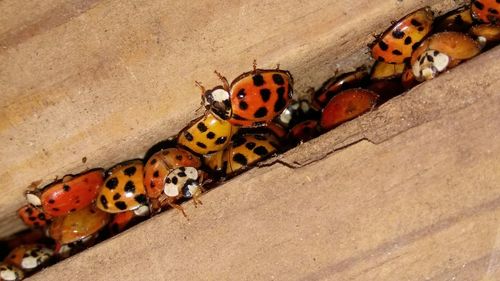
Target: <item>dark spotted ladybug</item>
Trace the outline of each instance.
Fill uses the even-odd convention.
[[[243,126],[251,126],[261,124],[270,121],[280,114],[288,105],[292,95],[293,79],[291,74],[287,71],[276,69],[269,70],[261,69],[256,69],[254,65],[254,70],[242,74],[229,84],[226,78],[220,75],[219,76],[223,82],[223,86],[220,86],[208,91],[204,91],[203,98],[206,107],[223,119],[227,120],[234,125]]]

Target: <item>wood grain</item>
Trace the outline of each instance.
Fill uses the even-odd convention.
[[[138,280],[409,280],[500,280],[500,274],[500,123],[497,117],[500,106],[500,82],[496,74],[500,69],[500,48],[496,48],[416,88],[375,111],[318,138],[315,142],[286,153],[280,162],[252,170],[203,195],[203,205],[195,209],[191,203],[184,204],[190,220],[186,220],[177,212],[163,213],[105,242],[33,276],[31,280],[67,279],[78,280]],[[374,124],[377,131],[386,133],[375,143],[368,137],[351,145],[335,150],[336,138],[369,133],[372,128],[366,124]],[[327,153],[295,168],[288,164],[300,152],[305,157],[317,148]],[[428,104],[429,110],[406,110],[409,100],[417,105]],[[399,127],[390,122],[397,117],[402,121]]]
[[[250,68],[253,59],[257,59],[260,67],[274,67],[279,63],[295,75],[297,94],[303,93],[307,87],[319,85],[337,70],[349,70],[367,60],[366,44],[372,40],[372,35],[383,30],[389,22],[414,9],[428,4],[441,11],[457,6],[460,1],[419,1],[415,0],[374,2],[330,1],[323,0],[274,2],[270,1],[198,1],[189,5],[184,1],[112,1],[82,0],[66,1],[54,0],[41,2],[5,0],[0,2],[0,161],[0,191],[0,233],[7,235],[23,227],[13,212],[24,203],[23,192],[31,182],[42,179],[46,182],[69,173],[75,173],[91,167],[108,167],[116,162],[140,156],[153,144],[175,133],[199,113],[199,91],[194,85],[195,79],[209,86],[219,83],[213,72],[214,68],[231,78]]]

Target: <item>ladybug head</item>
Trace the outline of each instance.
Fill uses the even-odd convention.
[[[232,113],[230,97],[230,93],[221,86],[219,86],[205,92],[202,97],[204,106],[218,117],[222,119],[222,120],[226,120],[230,118]]]

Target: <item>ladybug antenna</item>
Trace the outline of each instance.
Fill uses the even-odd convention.
[[[277,63],[276,70],[280,70],[280,63]]]
[[[226,78],[222,75],[216,70],[214,70],[214,72],[222,82],[225,90],[228,91],[229,91],[229,84]]]
[[[203,86],[201,82],[197,81],[195,81],[195,85],[201,90],[202,94],[203,95],[206,91],[205,87]]]
[[[253,61],[253,72],[256,73],[257,67],[257,63],[255,58]]]

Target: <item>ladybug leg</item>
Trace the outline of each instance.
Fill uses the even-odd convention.
[[[166,200],[166,204],[170,205],[169,206],[178,210],[182,213],[185,218],[187,218],[187,214],[185,212],[183,207],[175,203],[175,198],[171,197],[168,197]]]
[[[223,84],[224,89],[229,92],[230,90],[229,83],[227,79],[216,70],[214,72],[222,82]]]
[[[205,87],[200,83],[202,82],[196,81],[195,80],[195,84],[199,89],[200,87],[200,89],[202,93],[202,95],[205,94],[206,91]]]

